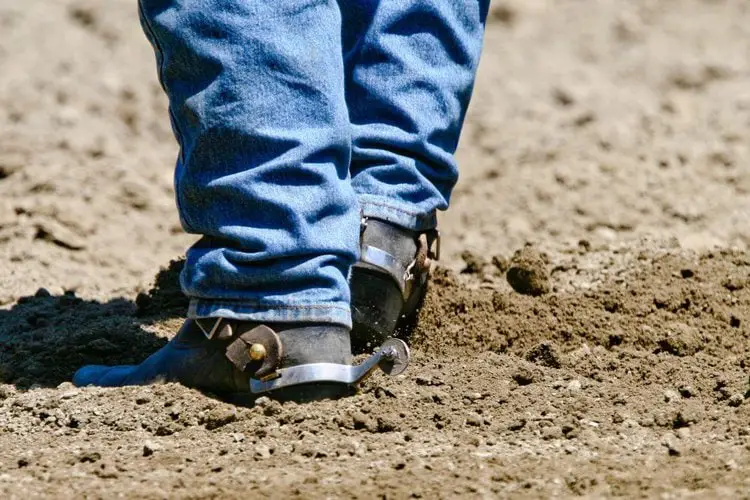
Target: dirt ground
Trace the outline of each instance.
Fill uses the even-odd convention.
[[[0,473],[1,497],[332,497],[393,498],[603,496],[682,498],[750,497],[750,342],[750,5],[744,0],[495,0],[477,85],[459,153],[463,173],[450,211],[441,217],[445,256],[412,339],[414,364],[399,378],[374,377],[353,398],[303,405],[262,400],[253,408],[237,407],[178,385],[110,389],[74,388],[68,380],[83,363],[136,363],[165,342],[184,312],[184,300],[175,289],[174,272],[155,274],[179,256],[194,238],[181,232],[173,203],[172,168],[176,151],[150,49],[140,31],[134,3],[129,0],[0,0]]]

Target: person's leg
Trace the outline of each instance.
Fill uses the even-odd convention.
[[[352,181],[365,217],[375,217],[417,232],[436,227],[436,210],[447,209],[451,191],[457,180],[458,172],[454,156],[477,70],[489,0],[450,2],[431,0],[371,0],[349,14],[344,23],[359,24],[359,34],[345,39],[346,95],[352,129]]]
[[[472,90],[479,59],[489,0],[450,2],[431,0],[371,0],[359,3],[345,15],[344,24],[348,29],[344,36],[347,104],[352,128],[352,182],[360,203],[363,217],[370,220],[363,232],[362,261],[355,267],[352,278],[355,336],[359,335],[358,328],[370,329],[375,339],[388,335],[396,319],[392,312],[403,301],[415,303],[422,287],[408,280],[420,280],[412,265],[419,247],[419,233],[434,229],[437,223],[436,211],[446,209],[458,175],[454,154]],[[400,285],[401,299],[386,289],[393,290],[393,281]],[[377,298],[360,290],[382,288]],[[386,271],[392,278],[379,277],[378,271]],[[385,295],[393,298],[390,305],[384,302]],[[381,318],[379,326],[373,318]]]
[[[273,325],[288,335],[307,336],[297,355],[285,348],[285,355],[315,361],[343,362],[348,352],[348,329],[351,324],[348,273],[358,251],[359,217],[357,201],[349,179],[350,131],[344,93],[340,11],[336,0],[140,0],[142,25],[156,52],[159,77],[168,96],[173,127],[180,146],[175,179],[179,215],[186,230],[203,236],[189,251],[180,282],[190,300],[190,318],[217,318]],[[110,385],[146,383],[160,377],[222,391],[235,383],[231,368],[221,377],[202,353],[202,368],[225,382],[194,382],[196,362],[184,363],[187,350],[202,346],[215,321],[187,322],[177,341],[139,366],[106,370],[102,367],[85,369],[76,376],[76,383]],[[329,342],[319,330],[345,332]],[[302,324],[314,325],[310,335],[298,328]]]
[[[216,316],[257,321],[318,321],[350,325],[349,296],[346,284],[349,267],[356,257],[356,206],[347,171],[350,154],[347,110],[342,87],[343,68],[340,58],[340,15],[336,1],[302,0],[210,0],[186,2],[171,0],[141,0],[144,26],[159,53],[161,79],[170,99],[170,107],[181,148],[175,179],[179,212],[186,230],[204,236],[187,254],[187,262],[181,280],[184,292],[191,298],[190,317]]]

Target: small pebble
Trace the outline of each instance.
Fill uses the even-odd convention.
[[[158,443],[151,441],[146,441],[143,446],[143,456],[146,457],[153,455],[155,452],[163,449],[163,446]]]
[[[265,445],[257,445],[254,449],[254,458],[264,460],[271,457],[271,453],[269,447]]]
[[[78,390],[70,390],[63,392],[60,396],[61,399],[66,400],[71,399],[78,395],[81,392]]]
[[[689,439],[691,435],[691,430],[687,427],[678,428],[675,432],[678,438],[682,440],[684,440]]]
[[[373,421],[366,415],[360,412],[354,412],[351,416],[353,425],[355,430],[370,428],[373,426]]]
[[[682,451],[681,444],[680,446],[674,436],[668,436],[662,441],[662,445],[666,447],[669,455],[675,457],[682,455]]]
[[[689,398],[693,396],[695,392],[692,386],[688,385],[681,385],[678,389],[681,396],[685,398]]]
[[[728,401],[729,406],[734,407],[739,407],[744,401],[744,397],[741,393],[736,393],[731,396]]]
[[[572,380],[568,383],[567,389],[572,392],[577,392],[581,390],[582,388],[582,384],[580,380],[576,379]]]
[[[517,370],[517,372],[512,375],[513,380],[520,386],[529,385],[535,381],[535,375],[532,371],[522,367]]]
[[[477,415],[470,415],[466,420],[466,425],[477,427],[482,425],[482,418]]]
[[[527,422],[527,420],[522,418],[511,423],[508,427],[508,429],[515,432],[515,431],[519,431],[525,427]]]
[[[672,402],[680,400],[681,398],[680,394],[673,390],[669,389],[665,391],[664,392],[664,398],[665,402]]]
[[[16,390],[12,385],[0,385],[0,400],[5,399],[6,399],[15,395],[17,391]]]

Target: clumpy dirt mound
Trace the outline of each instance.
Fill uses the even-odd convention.
[[[420,322],[412,340],[415,345],[431,352],[450,352],[456,349],[487,350],[520,354],[536,343],[551,340],[572,349],[584,343],[611,348],[643,349],[654,353],[663,352],[678,356],[690,356],[701,350],[718,357],[742,357],[748,354],[747,323],[750,319],[750,255],[737,251],[723,251],[694,255],[677,251],[656,256],[637,250],[637,264],[630,269],[617,269],[609,279],[595,287],[536,297],[521,295],[486,282],[471,286],[471,282],[443,269],[437,272],[420,317]],[[586,266],[591,255],[572,255],[564,265],[555,268],[552,283],[563,282]],[[615,260],[598,268],[600,273],[607,275]]]

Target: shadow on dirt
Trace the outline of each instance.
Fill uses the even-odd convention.
[[[148,294],[139,294],[135,301],[119,297],[106,302],[83,300],[70,291],[61,296],[53,296],[43,288],[33,296],[22,297],[10,310],[0,310],[0,383],[12,384],[22,390],[33,386],[54,387],[65,381],[70,381],[74,372],[85,364],[136,364],[167,343],[167,339],[147,330],[148,324],[184,317],[187,301],[180,291],[176,277],[182,266],[182,261],[175,261],[157,275],[155,285]]]

